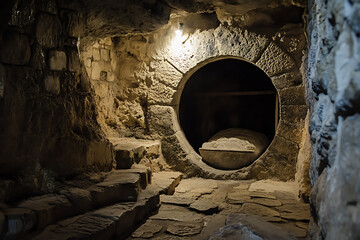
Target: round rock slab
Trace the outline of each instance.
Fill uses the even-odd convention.
[[[181,236],[187,236],[199,234],[201,231],[203,226],[199,223],[189,222],[181,222],[179,223],[175,223],[168,226],[167,231],[168,232],[174,235]]]

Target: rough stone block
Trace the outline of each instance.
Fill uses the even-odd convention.
[[[117,168],[130,168],[134,162],[138,163],[145,155],[148,157],[155,157],[159,156],[160,152],[160,142],[139,139],[127,138],[110,138],[110,140],[114,146],[115,154],[115,159],[117,162]]]
[[[279,136],[275,136],[269,148],[273,153],[278,154],[289,159],[289,161],[296,159],[298,154],[299,148],[298,144],[295,143]]]
[[[92,57],[93,61],[99,61],[101,60],[100,55],[100,49],[96,48],[93,48],[92,51]]]
[[[28,64],[30,59],[31,53],[31,51],[29,41],[27,36],[16,32],[12,32],[8,31],[3,34],[3,37],[0,46],[0,61],[4,63],[10,64],[21,65]]]
[[[67,62],[67,57],[65,52],[56,50],[53,50],[49,52],[49,66],[51,70],[60,71],[66,70]]]
[[[103,61],[107,62],[110,61],[110,51],[107,49],[101,49],[100,52],[100,60]]]
[[[67,196],[61,195],[50,194],[41,196],[37,197],[34,197],[27,200],[18,205],[19,208],[25,208],[30,209],[36,213],[37,223],[37,229],[41,229],[50,224],[61,218],[67,217],[72,215],[77,212],[74,207],[66,197]]]
[[[291,70],[291,69],[295,67],[295,64],[291,57],[286,53],[281,50],[278,46],[271,42],[260,58],[256,63],[256,65],[262,69],[267,75],[272,76],[279,74],[281,74]]]
[[[173,88],[177,88],[178,85],[183,76],[180,72],[169,63],[166,61],[161,61],[157,62],[154,62],[150,63],[151,68],[155,69],[155,71],[154,78],[160,82],[172,87]]]
[[[52,48],[54,48],[60,45],[60,41],[62,29],[61,23],[57,16],[52,15],[44,13],[38,17],[36,27],[36,33],[35,31],[36,38],[39,44],[45,47]]]
[[[281,121],[276,131],[277,135],[293,142],[300,144],[302,137],[304,131],[307,131],[307,129],[305,129],[303,124],[299,123],[300,124],[294,124],[283,121]]]
[[[53,75],[49,75],[45,76],[44,80],[45,90],[50,93],[57,95],[60,93],[60,79],[58,75],[52,74]]]
[[[168,136],[174,134],[178,131],[180,130],[180,129],[176,123],[177,121],[177,117],[175,111],[172,107],[168,106],[164,106],[154,105],[149,107],[148,112],[149,129],[153,133],[162,134],[160,135]]]
[[[128,169],[115,170],[115,174],[130,173],[136,173],[140,175],[140,185],[142,189],[145,189],[151,182],[152,174],[150,169],[141,165],[133,165],[132,168]]]
[[[293,87],[285,88],[279,90],[280,103],[283,105],[306,105],[305,98],[305,89],[303,85]]]
[[[158,104],[163,104],[170,105],[172,102],[176,91],[170,87],[167,86],[157,81],[154,81],[150,88],[149,97],[148,95],[149,101],[149,103],[153,105]]]
[[[182,173],[178,172],[160,172],[156,173],[153,173],[153,184],[161,188],[163,193],[168,194],[166,195],[171,195],[175,192],[175,188],[179,183],[182,177]]]
[[[6,217],[7,225],[7,231],[6,235],[10,237],[11,236],[15,236],[18,234],[26,232],[34,227],[36,223],[36,214],[32,211],[30,209],[20,208],[11,208],[7,209],[4,209],[4,213]]]
[[[214,32],[217,47],[219,50],[220,55],[238,56],[252,62],[256,60],[260,54],[265,48],[269,40],[265,37],[251,32],[245,31],[232,31],[225,27],[219,26]]]
[[[78,52],[75,50],[70,50],[68,51],[69,67],[69,71],[74,72],[78,72],[80,69],[80,60]]]
[[[302,84],[302,78],[299,72],[295,71],[294,72],[286,73],[282,74],[282,75],[270,77],[274,85],[277,89],[281,89],[296,86]]]
[[[88,190],[77,188],[73,188],[69,189],[60,191],[60,194],[65,195],[69,200],[75,207],[76,208],[78,213],[81,213],[90,210],[92,207],[92,200],[90,192]]]
[[[28,27],[32,25],[34,23],[35,19],[36,10],[36,5],[35,1],[25,1],[17,0],[16,2],[15,0],[11,6],[13,6],[11,13],[11,17],[8,24],[11,26],[24,27]],[[8,6],[9,5],[5,5],[3,6],[6,10],[6,6]],[[3,14],[5,14],[4,11]]]
[[[280,108],[280,114],[281,120],[286,122],[295,124],[301,122],[305,119],[308,109],[309,108],[305,105],[282,105]]]
[[[121,201],[136,201],[138,196],[138,192],[140,188],[140,175],[135,173],[124,173],[120,174],[112,174],[106,177],[104,181],[95,185],[96,186],[91,186],[88,190],[90,191],[93,201],[93,205],[97,207],[106,205]]]

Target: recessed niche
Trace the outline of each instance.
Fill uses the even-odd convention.
[[[277,92],[270,79],[260,68],[246,61],[235,59],[223,59],[208,64],[199,69],[190,77],[185,85],[181,96],[179,110],[179,116],[180,124],[187,139],[195,151],[199,152],[199,148],[213,136],[217,133],[224,130],[232,128],[246,129],[258,132],[264,134],[269,140],[269,144],[274,137],[278,121],[278,101]]]

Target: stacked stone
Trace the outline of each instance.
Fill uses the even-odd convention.
[[[41,172],[44,167],[52,172],[45,175],[63,175],[74,174],[89,168],[97,168],[103,170],[111,169],[113,157],[110,143],[104,140],[96,121],[95,104],[92,91],[89,87],[88,81],[81,73],[81,66],[77,48],[78,40],[79,4],[72,1],[57,1],[53,0],[29,1],[17,0],[14,4],[8,24],[2,33],[0,49],[0,93],[1,136],[0,147],[0,174],[16,174],[25,169],[31,169],[25,175],[30,176],[30,187],[32,192],[42,191],[49,192],[47,180]]]
[[[309,41],[310,45],[307,64],[307,89],[310,108],[310,125],[309,129],[311,138],[312,152],[310,175],[312,185],[311,202],[314,218],[310,233],[313,239],[357,239],[360,235],[360,208],[359,204],[360,198],[359,178],[360,164],[360,146],[359,142],[360,136],[360,97],[360,73],[359,69],[360,63],[360,3],[356,1],[310,1],[309,7],[308,30]]]

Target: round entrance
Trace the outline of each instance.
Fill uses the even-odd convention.
[[[254,131],[254,136],[259,134],[267,137],[268,141],[262,141],[263,146],[256,156],[253,154],[252,160],[241,164],[228,166],[222,163],[219,165],[207,162],[214,167],[222,169],[236,169],[251,164],[268,146],[274,137],[278,121],[278,101],[277,92],[270,79],[261,69],[250,63],[242,60],[234,59],[223,59],[207,64],[195,72],[188,80],[185,85],[181,96],[179,110],[179,116],[180,124],[188,141],[198,153],[204,144],[213,140],[220,134],[225,132],[229,133],[229,139],[233,137],[232,130],[239,132],[244,131],[248,134]],[[246,142],[252,142],[248,139],[242,139],[236,141],[232,146],[242,144],[245,152],[251,148]],[[219,155],[222,161],[226,161],[226,157],[232,154]],[[235,154],[229,161],[233,158],[244,158],[244,155],[240,156]],[[229,148],[227,152],[231,152],[233,149]]]

